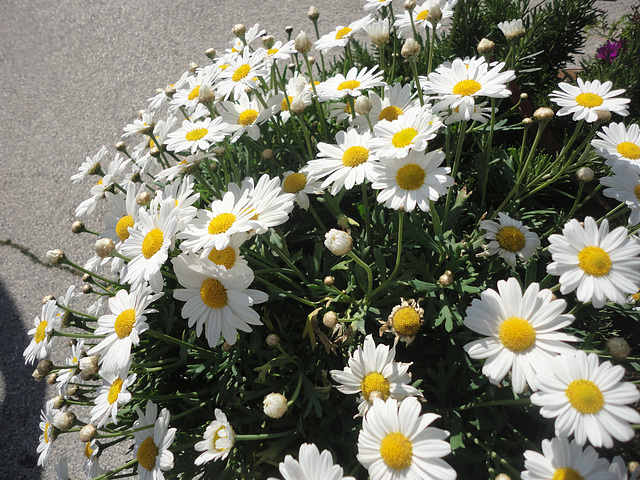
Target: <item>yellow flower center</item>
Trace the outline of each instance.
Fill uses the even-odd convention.
[[[518,317],[510,317],[500,325],[499,332],[499,338],[504,347],[513,352],[522,352],[527,350],[534,345],[536,338],[536,332],[532,325],[525,319]]]
[[[45,425],[43,432],[44,436],[45,443],[49,443],[49,442],[51,438],[49,435],[49,430],[51,427],[51,425],[48,421]]]
[[[186,140],[191,142],[199,140],[206,136],[208,133],[208,129],[204,128],[197,128],[186,133],[185,138]]]
[[[565,391],[565,395],[574,409],[583,414],[594,414],[601,410],[604,405],[604,397],[598,386],[594,383],[585,379],[579,379],[571,382]]]
[[[603,248],[596,246],[587,246],[578,253],[579,267],[588,275],[599,277],[608,274],[611,269],[612,263],[609,255]]]
[[[109,404],[113,404],[117,401],[119,393],[121,393],[123,382],[122,378],[117,378],[112,384],[108,392],[108,397],[107,397]]]
[[[640,201],[640,184],[635,187],[634,188],[634,193],[637,199]]]
[[[156,459],[159,453],[159,449],[154,442],[153,437],[149,436],[142,442],[138,450],[137,455],[137,460],[140,466],[141,466],[148,471],[152,471],[156,464]]]
[[[347,89],[350,90],[358,88],[361,84],[359,81],[355,80],[347,80],[345,81],[340,83],[337,89],[339,91]]]
[[[128,228],[134,226],[133,218],[129,215],[125,215],[117,222],[116,227],[116,233],[118,237],[122,242],[129,238],[130,234],[129,233]]]
[[[102,185],[103,183],[103,179],[101,178],[97,181],[96,185]]]
[[[418,165],[413,163],[409,163],[398,169],[396,176],[396,181],[400,187],[405,190],[415,190],[420,188],[424,184],[425,173],[424,169]]]
[[[224,265],[227,269],[231,269],[234,265],[236,260],[236,254],[234,248],[229,246],[222,250],[213,249],[208,256],[209,260],[218,265]]]
[[[244,64],[237,68],[232,77],[233,82],[237,82],[246,77],[249,73],[251,68],[249,64]]]
[[[373,392],[377,392],[380,394],[380,398],[385,401],[389,398],[390,390],[390,386],[388,380],[381,374],[377,372],[371,372],[362,380],[361,387],[362,394],[367,401],[372,402],[373,398],[369,398]]]
[[[454,85],[453,89],[453,93],[457,95],[465,96],[469,96],[474,94],[481,89],[481,84],[474,80],[470,79],[466,80],[463,80]]]
[[[200,85],[198,85],[189,93],[188,98],[189,101],[193,100],[199,97],[199,95]]]
[[[91,458],[93,454],[94,450],[90,445],[91,442],[87,442],[85,443],[84,454],[87,459],[91,459]]]
[[[426,9],[425,9],[418,14],[415,19],[421,21],[423,21],[427,19],[428,14],[428,10]]]
[[[270,56],[275,55],[277,52],[278,54],[279,49],[275,48],[271,48],[267,50],[267,54]]]
[[[617,147],[617,152],[622,156],[628,159],[637,160],[635,159],[640,159],[640,146],[634,143],[630,142],[621,142]]]
[[[227,64],[223,64],[218,67],[218,68],[223,71],[230,66]]]
[[[136,320],[136,314],[135,309],[131,309],[123,310],[117,317],[114,324],[114,330],[118,337],[122,339],[130,335],[134,324]]]
[[[369,156],[369,150],[361,146],[354,146],[347,149],[344,153],[342,158],[342,162],[344,166],[349,167],[355,167],[361,164],[366,162]]]
[[[418,133],[414,128],[408,127],[394,134],[391,141],[392,145],[396,148],[402,148],[406,147],[411,144],[414,139]]]
[[[151,258],[154,255],[161,249],[164,241],[164,237],[162,231],[157,228],[150,231],[145,237],[142,244],[142,250],[143,256],[147,259]]]
[[[203,302],[204,303],[211,308],[221,308],[227,305],[227,291],[220,281],[212,278],[208,278],[203,281],[200,290],[200,295]]]
[[[226,232],[232,226],[236,219],[235,215],[231,213],[222,213],[213,218],[210,222],[208,228],[208,234],[214,235]]]
[[[383,120],[392,121],[396,120],[398,117],[404,113],[402,109],[396,106],[391,105],[382,109],[378,117],[379,121]]]
[[[382,440],[380,447],[380,455],[387,466],[392,469],[398,471],[402,471],[411,465],[413,456],[413,450],[411,440],[400,432],[388,433]]]
[[[335,37],[336,40],[339,40],[343,38],[344,36],[349,34],[352,30],[351,28],[347,27],[343,27],[343,28],[337,31]]]
[[[564,467],[556,469],[551,480],[584,480],[584,477],[575,470],[569,467]]]
[[[40,343],[42,341],[46,338],[46,333],[45,331],[48,325],[48,321],[42,320],[38,325],[34,337],[34,339],[36,343]]]
[[[516,226],[507,226],[499,229],[496,235],[496,239],[501,248],[510,252],[517,252],[523,249],[525,245],[525,236]]]
[[[283,183],[283,190],[288,193],[296,194],[305,188],[307,181],[307,175],[300,173],[292,173],[286,177]]]
[[[409,306],[407,306],[398,310],[393,317],[393,328],[399,335],[406,336],[411,336],[416,334],[421,325],[421,321],[419,313],[413,308]]]
[[[343,109],[344,112],[350,115],[352,114],[351,108],[349,103],[346,103]]]
[[[247,109],[240,114],[238,119],[238,123],[243,126],[248,126],[253,124],[256,120],[258,116],[258,111],[251,109]]]
[[[603,101],[602,97],[596,94],[592,93],[582,93],[577,95],[575,99],[576,103],[581,106],[588,108],[596,107],[602,105]]]
[[[289,96],[281,101],[281,111],[289,111],[289,106],[292,101],[293,101],[294,97],[293,96]]]

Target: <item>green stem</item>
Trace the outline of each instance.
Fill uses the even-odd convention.
[[[378,293],[384,289],[386,285],[392,281],[395,277],[399,268],[400,264],[402,250],[403,232],[403,227],[405,212],[400,212],[399,216],[397,240],[397,248],[396,259],[394,267],[391,273],[388,278],[373,291],[369,300],[373,299]]]
[[[463,143],[466,132],[467,125],[467,121],[463,120],[459,125],[458,140],[451,176],[455,184],[460,162]],[[447,221],[450,208],[451,196],[452,196],[453,186],[448,189],[445,204],[445,209],[443,219],[443,225],[447,226]]]
[[[101,475],[92,479],[93,480],[105,480],[112,479],[115,474],[121,471],[131,467],[137,463],[137,459],[133,459],[128,462],[120,466],[108,471]]]
[[[251,434],[243,435],[236,435],[234,439],[241,441],[246,441],[263,440],[276,438],[280,438],[295,434],[298,432],[297,429],[294,429],[283,432],[273,433],[256,434],[250,435]]]
[[[91,321],[97,321],[98,317],[90,315],[90,314],[76,310],[70,308],[59,304],[57,304],[58,308],[59,308],[79,317],[82,317],[90,320]]]
[[[184,347],[188,349],[192,349],[207,355],[208,356],[212,356],[213,352],[194,345],[190,343],[183,341],[171,336],[152,329],[148,329],[145,333],[151,337],[162,340],[168,343],[170,343]]]
[[[411,57],[410,62],[416,86],[418,92],[418,96],[420,101],[420,105],[424,107],[424,101],[423,94],[420,82],[417,68],[416,59]]]
[[[77,270],[87,274],[94,278],[107,283],[114,285],[119,285],[119,283],[109,279],[105,277],[103,277],[80,266],[71,261],[66,257],[65,257],[60,260],[60,263],[65,264]]]
[[[457,408],[456,410],[460,411],[475,408],[487,407],[492,406],[499,406],[522,405],[530,405],[531,403],[530,398],[520,398],[516,399],[508,399],[488,401],[487,402],[471,403]]]
[[[351,250],[348,254],[356,263],[364,269],[367,274],[368,281],[367,290],[365,296],[366,300],[370,298],[372,291],[373,279],[373,275],[371,270],[369,266],[357,255]]]

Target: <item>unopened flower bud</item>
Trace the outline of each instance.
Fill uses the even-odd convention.
[[[46,257],[50,264],[55,265],[62,261],[65,257],[65,253],[62,250],[58,249],[53,249],[55,250],[51,250],[46,253]]]
[[[437,4],[429,8],[426,20],[434,25],[434,26],[439,23],[442,18],[442,12],[439,6]]]
[[[608,110],[598,110],[597,112],[596,110],[597,118],[597,123],[599,124],[606,123],[610,122],[611,118],[611,112]]]
[[[88,273],[84,273],[86,274],[83,274],[82,278],[81,278],[83,282],[88,283],[93,283],[94,281],[92,275]]]
[[[176,89],[174,85],[167,85],[169,86],[165,87],[165,95],[171,99],[176,92]]]
[[[198,64],[194,62],[191,62],[188,67],[189,72],[193,74],[195,74],[198,68]]]
[[[41,301],[43,305],[47,303],[52,300],[55,300],[55,298],[54,296],[49,294],[49,295],[44,296]]]
[[[80,221],[76,221],[72,223],[71,229],[72,233],[77,234],[84,232],[86,229],[84,223]]]
[[[309,52],[312,46],[312,43],[310,39],[304,31],[301,31],[296,38],[294,45],[296,50],[300,53],[305,54]]]
[[[204,51],[205,54],[208,58],[213,60],[215,58],[216,54],[216,49],[214,48],[210,48]]]
[[[355,109],[357,114],[364,115],[368,115],[372,108],[372,103],[368,96],[360,95],[362,96],[357,97],[355,101]]]
[[[417,4],[416,0],[405,0],[404,3],[404,9],[408,11],[413,11],[417,5]]]
[[[409,59],[413,59],[419,54],[420,50],[420,46],[418,42],[413,38],[407,39],[402,47],[401,52],[402,57]]]
[[[627,465],[628,472],[632,474],[635,473],[638,468],[640,468],[640,463],[639,463],[635,461],[630,461]]]
[[[326,327],[331,328],[332,328],[337,324],[338,318],[336,313],[332,311],[327,311],[323,316],[323,323]]]
[[[275,42],[275,38],[271,35],[263,35],[261,39],[264,48],[268,49],[272,48]]]
[[[582,167],[576,171],[576,177],[578,181],[583,182],[589,182],[593,180],[594,176],[594,171],[589,167]]]
[[[98,432],[96,426],[92,424],[86,424],[80,429],[79,434],[80,441],[85,442],[89,442],[96,438]]]
[[[122,152],[126,152],[127,149],[124,141],[118,141],[115,145],[115,149],[118,151]]]
[[[318,8],[314,6],[310,6],[307,15],[310,20],[314,22],[318,19],[320,14]]]
[[[439,282],[441,286],[446,287],[451,286],[453,283],[454,279],[451,271],[450,270],[446,270],[444,274],[439,277]]]
[[[303,113],[306,108],[306,105],[304,101],[299,97],[295,97],[290,103],[290,108],[291,112],[295,114],[299,114]]]
[[[148,135],[152,134],[155,126],[155,123],[151,122],[153,123],[151,123],[140,128],[139,131],[141,134]]]
[[[495,42],[492,41],[486,38],[482,38],[477,47],[477,49],[478,53],[482,55],[486,55],[490,54],[493,50],[495,46]]]
[[[525,100],[529,98],[529,95],[526,93],[521,93],[520,95],[520,99],[523,100]]]
[[[140,206],[148,206],[151,200],[151,197],[149,193],[145,191],[139,193],[136,197],[136,203]]]
[[[296,68],[296,64],[294,63],[289,63],[287,66],[287,67],[291,72],[295,72]]]
[[[527,117],[522,120],[523,125],[528,126],[532,125],[533,123],[533,119],[531,117]]]
[[[335,281],[335,278],[332,276],[326,276],[323,281],[323,282],[326,286],[330,286],[334,285]]]
[[[198,101],[203,104],[208,104],[213,103],[215,99],[215,95],[211,88],[205,84],[200,86],[198,98]]]
[[[54,416],[53,421],[53,425],[57,428],[62,431],[66,431],[73,427],[76,421],[76,417],[74,413],[67,411],[59,412]]]
[[[38,364],[36,370],[43,375],[47,375],[50,371],[53,364],[50,360],[46,359],[42,359]]]
[[[79,363],[79,367],[82,372],[88,372],[89,374],[93,374],[98,372],[98,365],[100,356],[96,355],[89,356],[80,358]]]
[[[61,395],[59,395],[51,399],[53,409],[58,409],[58,410],[62,408],[63,407],[65,403],[65,398]]]
[[[36,381],[41,381],[45,378],[45,374],[44,376],[37,368],[33,371],[32,376]]]
[[[229,352],[233,350],[234,346],[225,341],[224,340],[222,348],[225,352]]]
[[[280,337],[276,334],[272,333],[267,336],[266,340],[266,344],[270,347],[274,347],[279,344],[280,340]]]
[[[292,34],[293,30],[293,26],[289,25],[285,26],[285,32],[290,36]]]
[[[495,478],[495,480],[511,480],[511,477],[508,475],[504,473],[499,473]]]
[[[78,388],[78,386],[76,385],[69,385],[67,388],[66,392],[66,396],[72,396],[76,395]]]
[[[233,35],[237,37],[244,36],[246,32],[246,29],[244,24],[237,24],[233,26],[232,31]]]
[[[83,294],[87,295],[92,293],[93,291],[93,289],[91,285],[83,285],[82,289],[81,290]]]
[[[626,340],[620,337],[612,337],[607,340],[605,347],[606,351],[615,359],[625,359],[630,353],[630,349],[629,345]]]
[[[110,256],[115,249],[115,244],[112,239],[107,237],[108,238],[102,238],[97,240],[94,246],[94,250],[98,257],[103,258]]]
[[[332,229],[325,234],[325,239],[324,244],[330,251],[332,253],[337,256],[341,256],[350,252],[352,247],[352,238],[350,234],[344,231],[335,229]]]
[[[282,417],[286,412],[288,407],[287,404],[287,399],[284,395],[277,393],[271,393],[264,397],[263,405],[264,407],[264,412],[267,416],[271,418],[278,419]]]
[[[272,149],[268,149],[268,148],[262,151],[262,158],[266,160],[273,158],[273,153],[274,153]]]
[[[555,113],[551,108],[545,107],[540,107],[533,113],[533,118],[536,122],[545,124],[552,120],[555,114]]]
[[[314,56],[308,56],[308,60],[310,64],[310,65],[314,65],[316,60]]]

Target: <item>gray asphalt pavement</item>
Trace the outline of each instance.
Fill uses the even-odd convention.
[[[305,13],[312,3],[320,9],[321,34],[340,23],[347,23],[363,15],[361,0],[235,0],[134,0],[60,0],[55,2],[40,0],[5,0],[0,3],[0,101],[1,110],[0,147],[0,335],[0,478],[37,480],[57,478],[51,469],[36,468],[39,412],[47,399],[54,395],[52,388],[31,379],[32,366],[24,366],[22,353],[29,341],[27,334],[40,310],[40,300],[45,294],[62,295],[70,283],[81,284],[77,276],[42,264],[47,249],[62,248],[81,263],[91,255],[92,243],[90,236],[74,236],[70,231],[76,206],[87,197],[89,181],[73,187],[69,179],[87,155],[92,155],[104,144],[112,151],[124,125],[132,121],[156,90],[178,79],[190,62],[207,63],[203,52],[212,46],[222,51],[231,38],[231,27],[240,22],[248,26],[259,23],[278,39],[285,39],[284,25],[313,32],[313,28]],[[76,466],[71,470],[74,477],[85,478],[81,464],[82,446],[74,434],[55,442],[55,452],[64,452]],[[630,10],[633,0],[597,3],[612,10],[615,18]]]

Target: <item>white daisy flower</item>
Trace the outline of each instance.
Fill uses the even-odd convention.
[[[413,151],[403,158],[390,157],[379,163],[373,164],[374,176],[372,188],[379,190],[377,200],[388,208],[410,212],[417,206],[423,211],[429,211],[429,201],[436,201],[440,196],[446,194],[447,188],[453,185],[453,179],[448,175],[452,169],[448,167],[440,167],[446,155],[440,150],[428,153]]]
[[[627,473],[627,467],[623,458],[619,454],[613,458],[609,467],[608,471],[614,475],[614,480],[636,480],[640,474],[640,469],[636,468],[632,471],[630,477]]]
[[[71,346],[71,355],[66,360],[66,366],[71,367],[60,370],[56,378],[57,387],[59,395],[65,395],[69,382],[79,383],[81,380],[79,373],[80,373],[79,366],[79,359],[85,354],[84,347],[84,340],[80,339],[76,344]]]
[[[516,78],[513,71],[509,70],[501,72],[505,64],[500,62],[490,69],[483,57],[475,57],[465,61],[457,57],[451,64],[442,64],[433,72],[429,73],[428,80],[425,76],[419,78],[424,93],[439,96],[432,108],[435,113],[445,110],[451,109],[462,115],[463,119],[470,120],[475,111],[475,97],[507,98],[511,92],[506,88],[506,84]]]
[[[575,355],[567,354],[560,355],[545,371],[539,371],[536,380],[539,391],[531,395],[531,403],[541,406],[540,413],[544,418],[555,418],[555,436],[574,436],[578,444],[583,445],[588,442],[595,447],[613,448],[613,440],[628,441],[636,435],[630,424],[640,424],[640,414],[631,405],[640,399],[640,393],[633,383],[621,382],[625,372],[623,366],[615,366],[608,362],[599,363],[597,354],[592,353],[588,355],[579,349]]]
[[[490,241],[486,247],[488,256],[497,254],[503,258],[510,266],[515,267],[516,261],[516,255],[525,263],[535,254],[537,249],[540,245],[540,241],[538,235],[530,231],[520,221],[513,219],[504,213],[498,212],[498,222],[490,220],[484,220],[480,222],[480,228],[486,230],[482,237]]]
[[[320,176],[307,168],[303,168],[298,172],[287,171],[283,173],[283,177],[282,188],[284,192],[296,195],[294,200],[303,210],[308,210],[310,204],[308,194],[322,195],[322,193]]]
[[[96,439],[89,442],[85,442],[84,453],[85,459],[85,468],[88,472],[89,478],[94,478],[106,472],[99,465],[99,461],[100,447]]]
[[[215,420],[208,425],[203,436],[203,440],[197,443],[194,448],[197,452],[203,452],[195,460],[195,465],[201,465],[212,460],[214,461],[226,459],[235,442],[235,434],[224,412],[217,408],[215,410]]]
[[[389,18],[385,18],[380,20],[376,20],[364,26],[363,29],[367,34],[373,45],[380,46],[388,44],[390,36],[390,27]],[[373,2],[379,3],[382,7],[386,3],[391,3],[391,0],[373,0]]]
[[[96,424],[98,428],[112,422],[117,425],[117,417],[118,407],[125,404],[130,401],[132,397],[131,393],[127,390],[135,381],[137,376],[134,374],[127,376],[126,371],[122,371],[115,373],[102,369],[99,374],[103,380],[103,384],[98,388],[96,397],[94,401],[94,406],[91,410],[91,423]]]
[[[284,45],[282,41],[276,41],[273,46],[266,51],[265,62],[266,66],[269,67],[275,63],[279,65],[290,62],[291,60],[291,56],[297,53],[294,47],[294,42],[295,41],[291,40],[286,43]]]
[[[354,34],[358,33],[363,27],[373,19],[368,15],[365,17],[353,22],[347,26],[337,26],[334,31],[324,35],[315,42],[315,48],[325,54],[333,48],[345,47]]]
[[[633,124],[626,128],[623,123],[612,123],[602,128],[603,132],[596,132],[599,138],[592,140],[591,144],[597,151],[599,155],[603,156],[606,160],[606,164],[612,166],[619,162],[633,167],[637,170],[640,170],[640,126]]]
[[[285,456],[284,461],[279,464],[279,470],[284,480],[355,480],[354,477],[343,475],[343,469],[339,464],[334,464],[331,452],[324,450],[320,453],[316,445],[304,443],[300,447],[297,461],[290,455]],[[278,480],[272,477],[268,480]]]
[[[417,7],[411,12],[406,11],[398,15],[394,24],[398,31],[398,35],[403,38],[413,38],[414,35],[410,15],[412,15],[417,34],[424,39],[428,39],[428,31],[434,28],[433,23],[428,20],[429,11],[435,9],[440,9],[442,16],[435,26],[436,30],[440,29],[442,25],[442,21],[452,17],[454,8],[458,0],[428,0]]]
[[[622,163],[618,163],[612,167],[613,176],[607,177],[601,177],[599,181],[602,185],[606,187],[603,192],[603,195],[617,200],[625,204],[631,211],[627,222],[631,226],[637,225],[640,221],[640,170]]]
[[[195,326],[198,337],[202,334],[203,328],[210,348],[216,347],[221,335],[231,346],[237,342],[237,330],[248,332],[252,331],[251,325],[262,325],[259,314],[251,308],[255,304],[262,303],[268,300],[268,295],[260,291],[246,288],[254,281],[253,271],[250,275],[229,275],[223,270],[208,263],[201,262],[198,257],[189,255],[180,255],[173,260],[174,270],[180,284],[186,288],[174,290],[174,298],[186,302],[181,311],[182,318],[188,319],[189,329]]]
[[[549,237],[549,251],[552,255],[553,262],[547,266],[547,272],[553,275],[559,276],[560,292],[565,294],[576,290],[577,299],[584,303],[591,301],[595,308],[601,308],[607,300],[622,304],[626,304],[626,294],[637,294],[640,284],[640,244],[627,238],[628,230],[624,227],[619,227],[610,232],[607,219],[602,220],[599,230],[593,217],[585,217],[584,227],[574,218],[563,227],[562,235],[554,234]]]
[[[136,445],[134,451],[138,464],[138,474],[142,480],[165,480],[163,472],[172,469],[174,457],[169,448],[173,441],[177,428],[168,428],[170,418],[169,411],[164,407],[157,417],[157,406],[149,400],[144,413],[138,408],[136,411],[139,418],[133,425]],[[139,427],[153,425],[153,427],[136,431]]]
[[[158,192],[158,195],[162,195],[163,197],[174,201],[174,205],[175,214],[178,220],[176,228],[176,232],[182,231],[191,221],[197,215],[197,209],[193,204],[200,198],[200,194],[194,191],[194,187],[195,181],[192,175],[187,175],[174,182],[165,186],[162,192]]]
[[[182,123],[181,128],[169,134],[165,142],[168,150],[178,152],[189,151],[193,154],[199,150],[206,152],[212,143],[222,142],[230,132],[230,126],[220,117],[216,117],[215,119],[207,118],[201,121],[192,122],[185,119]]]
[[[266,122],[274,113],[274,107],[278,107],[283,97],[282,93],[272,97],[267,100],[267,108],[264,108],[260,102],[255,98],[251,100],[244,91],[234,102],[228,101],[221,102],[222,109],[221,116],[225,122],[229,124],[229,131],[234,133],[231,139],[232,144],[235,142],[246,132],[252,140],[257,141],[260,137],[260,125]]]
[[[161,91],[157,92],[155,96],[148,99],[149,104],[148,111],[154,112],[159,109],[168,105],[172,99],[171,97],[167,96],[164,89]],[[178,81],[173,84],[169,85],[177,90],[181,90],[186,83],[188,78],[192,76],[191,72],[188,70],[183,73]]]
[[[60,310],[57,305],[55,300],[48,300],[42,307],[41,312],[41,316],[34,319],[35,328],[28,331],[28,335],[33,335],[33,338],[24,351],[25,363],[29,363],[33,364],[35,360],[40,360],[45,358],[51,353],[52,347],[52,340],[51,336],[52,332],[60,327],[61,316],[59,316]]]
[[[442,123],[438,117],[432,114],[428,107],[424,108],[417,106],[406,111],[395,120],[388,122],[378,122],[374,128],[374,137],[371,141],[371,148],[381,159],[394,158],[403,158],[411,151],[423,152],[427,147],[427,142],[435,137],[438,130],[442,127]]]
[[[524,28],[522,19],[513,19],[515,20],[500,22],[497,26],[502,32],[505,36],[508,41],[516,39],[522,37],[526,33],[526,29]]]
[[[470,114],[469,120],[481,123],[486,123],[491,116],[492,108],[486,106],[488,102],[482,102],[482,103],[474,105],[473,110]],[[452,110],[444,111],[440,112],[444,118],[445,125],[462,122],[464,119],[464,114],[460,113],[460,108],[459,106]]]
[[[326,177],[321,186],[322,190],[331,185],[331,194],[336,195],[343,187],[347,190],[361,184],[366,180],[374,181],[373,164],[379,157],[371,150],[374,140],[370,132],[366,131],[360,134],[354,129],[350,128],[345,132],[340,130],[336,135],[336,145],[320,142],[317,146],[319,151],[318,158],[310,161],[305,167],[320,178]]]
[[[308,79],[303,74],[297,74],[288,81],[285,93],[286,98],[283,98],[280,105],[280,117],[283,122],[287,122],[291,115],[290,110],[290,105],[294,100],[301,101],[305,106],[309,106],[312,102],[312,91],[309,87]]]
[[[522,474],[522,480],[578,479],[587,480],[618,480],[608,470],[609,465],[606,459],[600,458],[595,450],[590,445],[584,449],[574,440],[570,442],[566,437],[556,437],[542,440],[542,453],[530,450],[524,451],[525,465],[525,470]]]
[[[414,97],[410,84],[401,85],[399,82],[391,86],[385,86],[383,98],[374,91],[370,91],[368,95],[372,105],[371,111],[369,113],[369,120],[373,126],[382,121],[392,122],[407,111],[418,104]],[[360,132],[369,130],[369,125],[365,115],[359,115],[350,122]]]
[[[392,398],[386,401],[377,398],[365,418],[359,435],[357,460],[369,471],[370,480],[400,480],[409,479],[432,480],[453,480],[457,477],[455,470],[441,458],[451,453],[450,444],[445,440],[449,435],[448,431],[428,426],[440,416],[432,413],[421,414],[421,408],[417,398],[411,397],[404,400],[399,406],[396,400]]]
[[[139,335],[150,328],[146,321],[146,315],[157,311],[147,307],[163,295],[163,293],[152,295],[148,286],[142,284],[129,293],[125,290],[120,290],[108,301],[110,313],[97,318],[98,326],[95,331],[95,335],[107,335],[87,353],[91,355],[101,352],[99,363],[102,367],[101,374],[104,378],[105,371],[116,374],[128,371],[128,367],[131,360],[131,345],[138,345],[140,341]]]
[[[98,152],[92,157],[87,156],[86,159],[80,166],[77,173],[71,176],[71,179],[74,184],[77,183],[84,178],[90,175],[98,174],[102,173],[100,163],[103,158],[108,152],[105,146],[102,146]]]
[[[233,45],[233,49],[227,49],[227,52],[234,53],[240,53],[246,48],[260,40],[262,36],[266,35],[266,30],[260,28],[259,24],[257,23],[251,27],[245,30],[244,39],[237,37],[231,40],[231,44]]]
[[[53,408],[53,400],[49,400],[45,405],[45,408],[41,410],[39,427],[42,432],[39,439],[39,444],[37,448],[37,452],[39,455],[37,463],[38,466],[45,466],[48,464],[51,446],[56,437],[56,433],[54,429],[53,420],[54,417],[60,410]]]
[[[266,50],[260,49],[252,53],[247,48],[240,54],[227,60],[228,66],[220,74],[217,86],[217,91],[222,98],[226,99],[233,94],[234,98],[238,98],[244,92],[246,88],[255,89],[258,84],[256,79],[260,77],[267,77],[269,72],[265,68],[264,62],[266,54]]]
[[[466,344],[464,348],[472,359],[487,359],[481,372],[493,383],[498,385],[510,370],[514,393],[523,393],[527,384],[531,389],[536,390],[536,374],[548,368],[549,361],[561,353],[570,353],[576,350],[564,342],[578,342],[579,338],[558,331],[574,322],[574,315],[563,313],[566,307],[565,300],[553,300],[553,293],[546,289],[540,290],[538,283],[531,283],[523,294],[519,282],[514,278],[510,278],[506,281],[502,280],[497,283],[498,291],[487,289],[481,293],[481,299],[474,299],[466,312],[464,323],[466,327],[486,337]]]
[[[153,113],[147,112],[143,112],[140,118],[135,119],[132,124],[127,124],[123,129],[125,133],[121,137],[126,137],[131,136],[138,133],[142,133],[148,130],[153,124]]]
[[[341,384],[334,387],[344,394],[359,394],[358,416],[364,416],[372,405],[375,398],[380,398],[385,401],[390,398],[400,400],[413,396],[422,397],[422,393],[416,388],[410,385],[411,374],[407,372],[412,363],[395,362],[395,345],[390,349],[387,345],[381,344],[376,346],[371,334],[366,336],[362,346],[353,352],[348,361],[348,366],[341,370],[330,370],[331,377]]]
[[[347,96],[356,97],[360,96],[364,90],[370,89],[377,86],[387,86],[383,79],[383,71],[377,71],[377,65],[368,70],[366,67],[358,71],[357,67],[352,67],[345,76],[339,73],[316,86],[316,91],[321,102],[329,100],[339,100]]]
[[[368,12],[375,12],[379,10],[384,7],[386,7],[392,3],[392,0],[366,0],[366,2],[364,6],[363,7],[364,10]]]
[[[595,122],[598,118],[597,111],[607,111],[624,116],[628,115],[628,109],[627,105],[631,100],[624,98],[614,98],[625,92],[624,89],[611,90],[612,82],[608,81],[601,84],[599,80],[589,81],[583,81],[579,76],[577,79],[577,86],[573,86],[566,82],[559,83],[560,90],[554,90],[550,95],[550,100],[562,107],[557,113],[558,116],[573,114],[573,121],[584,120],[589,123]]]
[[[57,476],[59,480],[72,480],[69,472],[67,458],[63,456],[56,464],[54,467]]]
[[[75,212],[76,217],[80,217],[92,214],[96,207],[98,200],[104,197],[106,191],[113,188],[117,177],[123,174],[130,161],[129,159],[124,157],[118,152],[113,160],[107,168],[107,172],[90,190],[90,198],[80,203]]]
[[[328,114],[329,118],[335,118],[338,124],[346,119],[353,121],[352,117],[352,113],[351,106],[348,102],[331,102],[328,106]],[[362,131],[368,131],[368,123],[367,128]],[[356,119],[359,117],[356,115]]]
[[[135,227],[129,229],[130,236],[123,243],[121,247],[122,254],[132,260],[128,262],[123,282],[131,284],[134,289],[143,282],[149,282],[154,292],[161,292],[163,284],[161,269],[168,257],[168,251],[173,248],[178,222],[178,218],[174,199],[163,199],[159,195],[151,201],[149,210],[140,207]]]
[[[176,164],[159,172],[155,175],[155,179],[160,181],[171,182],[177,178],[192,171],[198,167],[198,166],[203,160],[208,159],[213,163],[217,163],[218,161],[215,155],[211,153],[199,152],[198,153],[184,157],[177,157],[182,159]]]
[[[183,87],[176,91],[170,102],[170,110],[173,111],[182,107],[186,108],[187,112],[191,114],[199,104],[199,99],[200,89],[204,86],[213,89],[215,81],[220,72],[219,69],[208,68],[206,69],[199,69],[196,75],[186,77],[184,83]]]
[[[206,257],[199,259],[204,263],[211,262],[212,265],[215,265],[224,270],[230,275],[240,275],[238,276],[254,275],[246,259],[240,254],[240,247],[246,238],[246,235],[237,235],[232,237],[229,244],[225,249],[218,250],[214,247]]]

